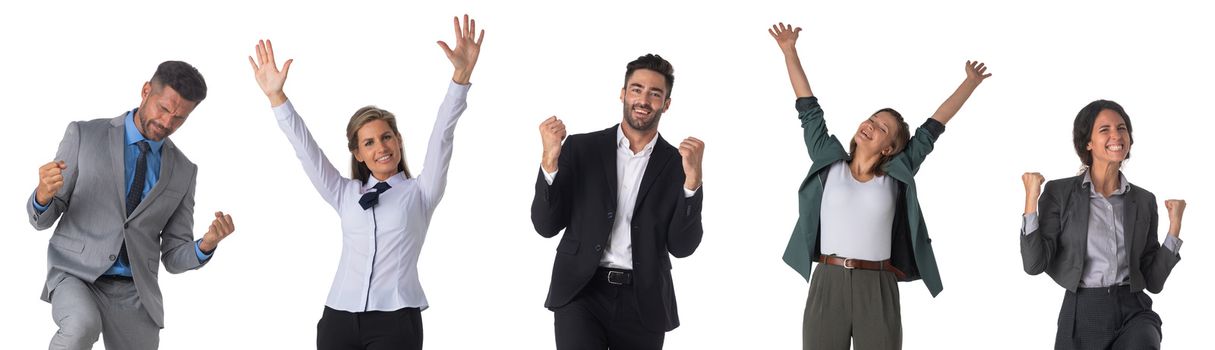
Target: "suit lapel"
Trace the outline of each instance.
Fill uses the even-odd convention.
[[[605,199],[607,201],[606,208],[611,211],[616,210],[618,197],[618,189],[616,163],[616,154],[617,150],[616,137],[616,129],[619,125],[615,127],[609,128],[601,132],[602,142],[598,148],[603,168],[603,173],[608,194]]]
[[[667,163],[672,159],[671,152],[672,147],[659,135],[656,135],[658,141],[652,152],[642,178],[634,208],[640,208],[640,204],[643,200],[648,192],[656,182],[659,176],[665,168]]]
[[[111,121],[111,126],[108,137],[109,151],[111,158],[112,173],[110,178],[113,179],[117,195],[117,202],[121,213],[126,213],[125,168],[124,160],[125,152],[125,113]]]
[[[1125,246],[1128,251],[1128,257],[1137,257],[1139,249],[1133,244],[1135,241],[1134,237],[1137,232],[1136,228],[1138,207],[1137,202],[1137,193],[1131,188],[1126,191],[1123,196],[1125,198],[1124,205],[1124,214],[1123,227]],[[1137,266],[1137,264],[1132,263],[1131,267]],[[1128,260],[1134,260],[1133,258]]]
[[[1080,236],[1076,246],[1083,247],[1079,250],[1081,262],[1087,255],[1087,243],[1092,191],[1089,186],[1085,186],[1081,178],[1073,195],[1073,203],[1072,207],[1076,209],[1075,215],[1067,218],[1073,222]]]

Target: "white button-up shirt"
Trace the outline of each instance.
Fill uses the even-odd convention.
[[[631,149],[631,143],[623,133],[622,126],[618,125],[617,130],[616,165],[617,191],[618,197],[612,230],[609,239],[609,244],[600,260],[600,266],[629,270],[632,270],[631,229],[631,222],[641,181],[658,138],[657,134],[643,148],[640,152],[634,153]],[[551,173],[545,172],[545,179],[550,186],[556,178],[557,170]],[[692,197],[699,188],[692,190],[684,188],[685,197]]]
[[[417,261],[433,213],[444,193],[453,146],[454,129],[459,117],[465,109],[468,86],[452,82],[439,110],[427,147],[422,172],[408,180],[400,172],[386,180],[391,187],[381,194],[377,206],[364,210],[359,204],[360,197],[381,181],[371,176],[366,184],[342,176],[323,154],[290,101],[273,108],[278,123],[293,147],[307,175],[322,198],[334,208],[340,216],[343,236],[340,261],[326,303],[327,307],[348,312],[391,311],[409,307],[426,309],[428,304],[418,278]]]

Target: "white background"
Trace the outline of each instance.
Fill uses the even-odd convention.
[[[1098,97],[1119,101],[1132,117],[1137,142],[1125,171],[1130,180],[1164,198],[1187,198],[1183,256],[1154,307],[1162,319],[1165,348],[1201,348],[1215,307],[1210,298],[1212,188],[1207,174],[1212,127],[1212,10],[1195,5],[1154,2],[1059,4],[1053,1],[900,3],[840,2],[735,2],[728,5],[615,2],[606,4],[439,1],[424,3],[222,4],[210,3],[9,3],[0,13],[0,101],[4,111],[0,236],[3,241],[0,348],[42,349],[55,330],[49,304],[39,301],[49,231],[36,232],[24,214],[39,166],[50,160],[68,121],[116,116],[138,105],[140,88],[161,61],[180,58],[198,67],[207,79],[210,94],[172,138],[199,167],[195,233],[200,236],[215,209],[232,213],[238,228],[205,268],[182,275],[161,274],[168,326],[161,333],[163,349],[310,349],[339,255],[339,217],[317,196],[277,126],[246,62],[258,38],[273,38],[279,59],[296,58],[285,89],[338,169],[348,169],[343,128],[351,112],[372,103],[398,114],[410,167],[420,172],[424,145],[452,69],[434,41],[452,39],[451,16],[470,12],[487,34],[457,138],[447,195],[435,216],[419,267],[432,308],[423,313],[428,349],[553,348],[552,313],[543,308],[556,241],[535,235],[528,214],[541,150],[536,125],[551,114],[562,117],[572,133],[597,131],[620,121],[619,92],[626,62],[648,52],[660,53],[677,67],[672,107],[659,128],[669,142],[693,135],[706,141],[704,239],[696,254],[673,263],[682,326],[667,335],[668,349],[799,348],[807,283],[780,260],[797,215],[795,191],[809,166],[781,53],[764,29],[779,20],[802,26],[799,51],[832,130],[847,140],[859,122],[880,107],[897,107],[915,127],[963,80],[965,59],[984,60],[993,72],[950,125],[917,178],[945,289],[935,300],[921,282],[902,283],[904,341],[907,349],[1050,348],[1063,289],[1044,275],[1029,276],[1022,272],[1017,238],[1023,201],[1020,173],[1036,169],[1052,179],[1074,175],[1079,164],[1070,144],[1071,123],[1078,109]],[[1161,235],[1168,223],[1161,203]]]

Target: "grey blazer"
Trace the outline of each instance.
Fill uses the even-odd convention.
[[[69,275],[91,283],[112,266],[125,239],[133,279],[141,302],[157,325],[163,327],[163,304],[157,276],[162,259],[169,273],[179,273],[202,266],[195,252],[193,240],[193,207],[197,167],[184,156],[171,140],[166,139],[161,150],[161,167],[158,181],[129,217],[125,216],[124,115],[114,118],[69,123],[54,159],[65,161],[64,184],[41,215],[32,207],[33,195],[26,204],[30,222],[36,230],[44,230],[59,222],[49,242],[47,253],[47,278],[41,298],[49,303],[51,294],[59,283]]]
[[[1020,244],[1024,270],[1032,276],[1045,271],[1061,286],[1073,292],[1078,288],[1087,254],[1087,238],[1091,190],[1083,182],[1084,176],[1080,176],[1048,181],[1039,200],[1039,229],[1026,235],[1021,235]],[[1126,193],[1124,229],[1130,267],[1129,282],[1133,291],[1141,291],[1145,288],[1152,293],[1159,293],[1174,266],[1179,262],[1180,256],[1160,247],[1157,234],[1158,218],[1156,199],[1151,192],[1132,184]]]

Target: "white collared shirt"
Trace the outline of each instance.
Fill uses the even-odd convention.
[[[273,108],[277,121],[295,150],[309,179],[320,194],[340,215],[343,237],[340,261],[326,303],[327,307],[348,312],[392,311],[407,307],[428,308],[428,303],[419,281],[417,267],[418,258],[433,213],[444,193],[453,146],[454,127],[466,107],[466,97],[469,86],[452,82],[438,113],[426,150],[422,171],[414,179],[407,179],[399,172],[386,180],[391,187],[381,194],[377,205],[364,211],[358,199],[380,181],[371,176],[366,184],[342,176],[323,154],[290,101]]]
[[[657,134],[643,148],[640,152],[634,153],[631,149],[630,141],[624,135],[622,127],[618,125],[617,130],[616,164],[617,186],[617,202],[613,225],[608,246],[600,260],[600,266],[632,270],[631,231],[631,222],[641,181],[658,138]],[[551,185],[556,177],[557,171],[551,173],[545,172],[546,182]],[[691,197],[695,195],[696,191],[684,188],[685,197]]]

